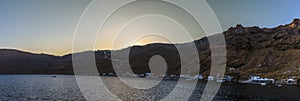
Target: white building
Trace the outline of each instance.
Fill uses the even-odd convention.
[[[290,78],[286,80],[286,84],[291,85],[297,84],[297,80],[295,79]]]
[[[151,77],[152,75],[152,73],[146,73],[146,77]]]
[[[262,78],[258,76],[250,76],[250,79],[246,81],[242,81],[242,83],[258,84],[262,85],[269,84],[274,84],[275,82],[275,80],[273,79],[266,78]]]
[[[210,81],[214,80],[214,77],[212,76],[208,76],[207,80]]]

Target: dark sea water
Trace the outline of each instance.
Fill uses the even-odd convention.
[[[0,75],[0,101],[24,101],[31,100],[29,101],[52,100],[81,100],[85,101],[86,100],[78,85],[76,81],[75,76],[67,75],[55,75],[57,76],[49,75]],[[287,86],[279,87],[267,86],[261,87],[263,86],[241,84],[227,83],[223,83],[217,94],[214,98],[215,101],[223,100],[226,101],[239,101],[243,100],[248,101],[248,100],[257,101],[296,101],[300,99],[300,87],[294,86]],[[129,88],[121,83],[116,77],[102,77],[103,80],[107,87],[114,96],[119,96],[114,98],[108,98],[105,94],[99,95],[102,100],[110,101],[111,100],[126,100],[130,101],[153,100],[157,100],[161,99],[169,94],[177,83],[177,80],[165,80],[158,86],[156,86],[148,90],[140,90]],[[206,83],[207,82],[199,81],[196,87],[190,86],[191,81],[187,80],[181,87],[182,91],[186,89],[195,89],[191,96],[188,100],[195,101],[201,100],[200,99]],[[181,101],[183,96],[190,96],[184,94],[179,91],[175,97],[166,100]],[[126,78],[138,83],[142,82],[146,84],[151,84],[153,80],[149,78],[142,81],[138,79]],[[103,93],[107,90],[103,89]],[[92,90],[85,92],[93,92]]]

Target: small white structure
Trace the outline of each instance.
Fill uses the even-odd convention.
[[[115,74],[113,73],[108,73],[107,76],[115,76]]]
[[[268,85],[266,84],[268,83],[262,83],[259,85],[264,86]]]
[[[192,80],[193,78],[189,75],[184,75],[182,74],[178,76],[181,78],[183,78],[187,80]]]
[[[145,74],[138,74],[139,77],[145,77]]]
[[[106,76],[106,73],[102,73],[102,76]]]
[[[269,84],[274,84],[275,82],[275,80],[273,79],[266,78],[262,78],[258,76],[250,76],[250,79],[246,81],[242,81],[241,83],[246,83],[255,84],[259,84],[263,86]]]
[[[221,82],[219,83],[226,82],[231,82],[232,81],[232,77],[228,75],[223,75],[225,76],[218,75],[217,78],[216,82]]]
[[[198,79],[201,80],[204,78],[202,75],[198,75]]]
[[[297,80],[295,79],[290,78],[286,80],[286,84],[290,85],[294,85],[297,84]]]
[[[175,74],[171,74],[170,77],[172,77],[172,78],[177,76]]]
[[[146,73],[146,77],[151,77],[152,75],[152,73]]]
[[[216,82],[221,83],[225,82],[225,80],[219,79],[217,79]]]
[[[208,76],[207,80],[210,81],[214,80],[214,77],[212,76]]]
[[[236,68],[230,68],[227,70],[232,71],[236,70],[234,69]]]
[[[190,78],[190,76],[189,75],[185,75],[181,74],[180,77],[181,78]]]
[[[181,74],[180,77],[180,78],[191,79],[203,79],[202,75],[194,75],[196,76],[185,75]]]

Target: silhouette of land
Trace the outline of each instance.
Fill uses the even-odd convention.
[[[239,25],[230,28],[225,32],[207,37],[212,37],[223,34],[225,36],[227,52],[227,65],[226,74],[240,73],[242,77],[247,77],[252,74],[264,77],[281,78],[286,78],[290,76],[300,76],[300,19],[295,19],[292,23],[272,28],[246,27]],[[36,54],[10,49],[0,49],[0,73],[3,74],[73,74],[72,59],[72,55],[76,55],[88,53],[93,51],[89,51],[61,56],[57,56],[42,54]],[[136,73],[144,73],[149,72],[148,63],[150,58],[155,55],[160,55],[165,58],[168,68],[167,72],[170,74],[180,74],[180,58],[175,45],[171,44],[151,44],[143,46],[136,46],[130,47],[130,57],[129,62],[133,71]],[[200,73],[205,76],[209,75],[209,71],[211,62],[211,52],[209,46],[208,38],[205,37],[193,42],[181,44],[183,48],[188,50],[188,46],[184,48],[184,44],[195,44],[198,50],[201,67],[196,67],[201,69]],[[99,73],[114,73],[112,66],[112,61],[117,61],[111,59],[111,51],[107,50],[100,50],[95,52],[96,65],[97,65]],[[128,48],[115,51],[121,53]],[[121,65],[122,59],[120,63]]]

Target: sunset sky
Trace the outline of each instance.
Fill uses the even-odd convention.
[[[44,53],[58,55],[62,55],[71,52],[72,48],[74,31],[77,23],[82,13],[86,7],[91,1],[89,0],[0,0],[0,48],[10,48],[23,50],[38,53]],[[300,1],[298,0],[207,0],[207,1],[217,16],[224,30],[228,29],[228,28],[237,24],[242,24],[246,26],[275,27],[279,25],[290,23],[295,18],[300,18]],[[148,40],[155,42],[166,41],[166,39],[160,38],[153,38],[149,37]],[[147,41],[139,40],[138,45],[146,44],[151,41]],[[175,36],[182,37],[177,34],[173,34]]]

